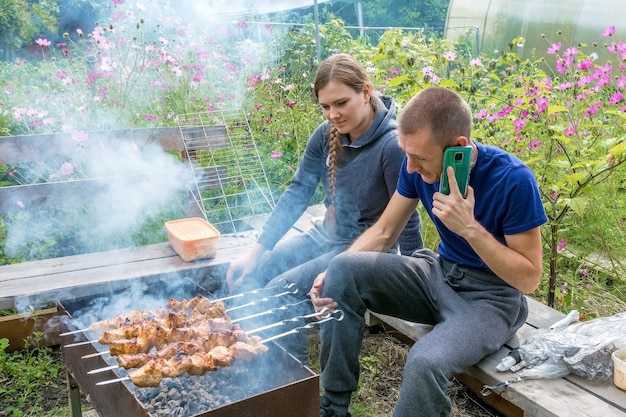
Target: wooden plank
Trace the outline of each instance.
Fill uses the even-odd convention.
[[[626,417],[626,412],[620,409],[591,393],[587,392],[564,378],[555,379],[535,379],[512,383],[504,388],[496,390],[501,396],[524,410],[528,415],[536,417],[567,417],[571,416],[598,417]],[[476,365],[466,370],[468,374],[486,384],[492,385],[504,381],[514,380],[518,375],[508,372],[499,372],[494,368],[507,353],[504,348],[488,356]]]
[[[55,274],[45,275],[39,275],[3,281],[0,299],[0,308],[12,308],[17,298],[22,303],[38,306],[54,301],[96,294],[102,291],[102,286],[114,288],[127,285],[129,280],[140,279],[189,276],[199,280],[216,267],[224,264],[240,255],[241,247],[219,250],[215,258],[198,260],[191,262],[185,262],[174,253],[170,256],[145,260],[138,260],[121,264],[111,264],[85,269],[59,271]],[[102,257],[106,259],[106,253],[101,253]]]
[[[50,346],[59,344],[59,332],[51,328],[54,322],[53,319],[59,315],[56,307],[43,310],[0,317],[0,337],[9,339],[9,345],[5,351],[10,352],[22,349],[26,346],[26,342],[30,342],[29,346],[38,346],[42,344]],[[39,340],[31,338],[34,332],[40,333],[43,339]]]
[[[525,339],[529,337],[536,328],[548,328],[554,323],[562,319],[565,315],[536,300],[527,297],[530,309],[530,313],[526,324],[517,333],[516,337],[507,343],[506,346],[511,349],[518,347]],[[603,382],[591,382],[579,376],[573,374],[569,374],[563,378],[569,382],[594,395],[603,398],[606,402],[610,403],[626,412],[626,394],[614,386],[611,381]]]
[[[564,406],[570,404],[574,407],[582,407],[586,404],[593,406],[593,412],[588,411],[580,416],[626,416],[626,394],[614,386],[611,382],[599,383],[592,383],[576,375],[568,375],[564,378],[529,380],[515,383],[498,391],[501,396],[534,417],[567,416],[574,414],[557,414],[574,408],[568,408]],[[533,314],[529,314],[529,320],[534,321],[533,325],[526,323],[504,347],[483,359],[479,364],[468,369],[465,373],[484,384],[492,385],[517,378],[515,373],[497,371],[496,366],[512,349],[519,346],[536,329],[535,325],[539,323],[545,327],[549,327],[555,321],[549,322],[548,317],[557,321],[566,316],[534,300],[528,299]],[[431,326],[406,321],[372,312],[367,313],[413,340],[417,340],[430,330]],[[565,398],[554,402],[551,398],[561,395],[575,396],[576,401]],[[537,383],[541,388],[542,395],[537,394]]]
[[[168,243],[159,243],[144,246],[118,249],[109,251],[67,256],[0,266],[0,287],[5,282],[19,280],[25,278],[44,277],[66,271],[74,270],[78,271],[114,265],[122,265],[139,261],[172,257],[178,256]],[[248,232],[235,235],[227,235],[221,236],[218,242],[218,252],[223,249],[248,246],[252,244],[255,236],[253,232]],[[0,289],[0,294],[4,293]]]
[[[491,395],[484,397],[480,393],[484,383],[468,374],[465,373],[454,376],[457,380],[467,387],[473,392],[485,403],[506,417],[522,417],[529,416],[522,409],[504,398],[497,393],[492,393]]]
[[[526,297],[529,307],[529,316],[526,321],[528,323],[534,327],[539,328],[549,328],[551,325],[565,317],[565,314],[553,309],[546,305],[530,297]]]
[[[14,308],[16,298],[23,304],[41,305],[61,299],[98,294],[109,288],[121,288],[133,279],[159,278],[169,275],[203,277],[218,266],[222,268],[233,259],[239,256],[256,241],[258,234],[257,229],[232,235],[223,235],[218,242],[218,250],[215,258],[185,262],[175,253],[168,243],[153,244],[135,248],[128,248],[28,262],[0,267],[0,308]],[[314,207],[302,215],[290,233],[298,233],[311,227],[313,214],[318,214],[322,208]],[[262,224],[268,216],[260,216],[258,226]]]
[[[60,156],[70,156],[76,152],[79,142],[73,139],[71,134],[61,133],[57,134],[26,135],[18,136],[6,136],[0,137],[0,164],[10,164],[55,159]],[[122,142],[135,141],[139,149],[150,143],[158,143],[166,151],[182,151],[184,148],[179,127],[164,127],[162,128],[152,128],[119,130],[86,132],[88,139],[79,143],[81,148],[90,151],[96,151],[101,146],[114,149]]]

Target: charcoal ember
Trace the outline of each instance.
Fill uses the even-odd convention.
[[[181,394],[179,390],[175,388],[173,388],[168,391],[167,396],[170,401],[180,401],[181,399]]]
[[[256,362],[262,362],[261,358],[255,358],[250,362],[233,362],[232,366],[219,368],[203,375],[186,375],[176,378],[164,378],[160,386],[156,388],[136,388],[131,383],[130,388],[143,405],[145,409],[151,417],[192,417],[255,395],[274,388],[272,382],[262,377],[261,373],[255,371],[255,367],[249,364]]]

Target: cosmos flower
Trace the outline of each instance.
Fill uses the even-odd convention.
[[[602,32],[601,36],[606,38],[611,36],[615,33],[616,29],[616,27],[614,26],[609,26]]]
[[[51,41],[46,39],[38,38],[35,42],[36,44],[41,46],[43,47],[47,47],[51,45]]]

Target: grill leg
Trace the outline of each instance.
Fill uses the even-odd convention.
[[[80,398],[80,389],[78,385],[74,379],[66,369],[66,380],[68,392],[68,396],[70,411],[70,417],[82,417],[82,414]]]

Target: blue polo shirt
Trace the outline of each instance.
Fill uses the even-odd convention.
[[[530,169],[521,160],[499,148],[474,142],[478,150],[477,161],[470,174],[469,184],[475,191],[475,216],[479,223],[499,241],[505,245],[504,236],[521,233],[544,224],[547,220],[536,179]],[[397,189],[400,194],[411,199],[419,198],[436,227],[440,236],[438,252],[444,259],[469,267],[488,270],[486,265],[470,246],[465,239],[447,229],[439,219],[432,214],[433,194],[439,190],[439,183],[429,184],[424,182],[418,173],[407,173],[407,161],[405,157],[401,170]]]

